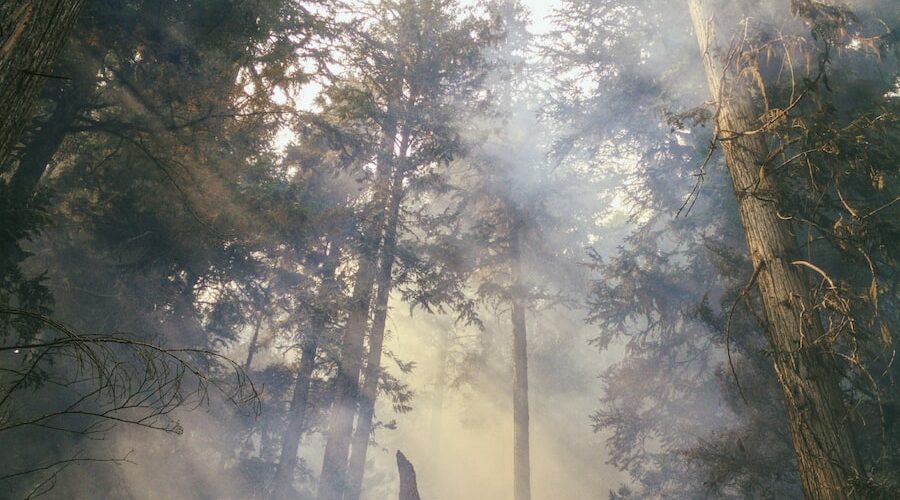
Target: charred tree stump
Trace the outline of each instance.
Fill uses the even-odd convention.
[[[417,487],[416,474],[413,466],[401,451],[398,450],[396,455],[398,468],[400,485],[399,500],[421,500]]]

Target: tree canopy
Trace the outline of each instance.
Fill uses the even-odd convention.
[[[896,334],[900,321],[897,264],[900,245],[899,6],[896,1],[525,0],[12,0],[0,8],[0,251],[0,443],[0,489],[11,498],[54,496],[355,500],[394,498],[695,498],[891,499],[900,495]]]

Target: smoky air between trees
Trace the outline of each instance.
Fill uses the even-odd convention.
[[[677,499],[891,499],[900,497],[900,438],[894,338],[900,324],[897,261],[900,245],[898,3],[892,0],[727,2],[723,0],[255,0],[14,0],[0,3],[0,248],[0,498],[412,500]]]

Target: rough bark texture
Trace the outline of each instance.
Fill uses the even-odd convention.
[[[6,0],[0,3],[0,110],[4,110],[0,116],[0,165],[6,161],[32,114],[42,86],[48,78],[54,60],[65,43],[85,0]]]
[[[364,342],[369,316],[371,299],[377,271],[377,255],[384,223],[384,211],[377,208],[386,206],[390,187],[390,150],[385,146],[378,162],[376,184],[376,214],[368,232],[369,241],[363,242],[359,258],[358,268],[354,281],[354,290],[349,307],[349,316],[342,341],[339,367],[335,382],[334,397],[318,491],[318,500],[341,500],[348,485],[347,476],[348,458],[359,387],[359,379],[364,353]],[[385,143],[393,145],[393,136],[388,134],[391,139]]]
[[[847,486],[865,473],[846,423],[847,414],[831,357],[821,343],[824,329],[814,307],[807,278],[794,262],[799,252],[790,222],[779,217],[775,189],[760,171],[769,153],[763,134],[740,135],[740,131],[750,131],[759,127],[758,108],[754,103],[749,84],[726,72],[723,55],[717,46],[714,19],[701,0],[690,0],[690,8],[695,31],[702,53],[710,91],[718,105],[717,126],[730,138],[722,142],[727,166],[731,176],[752,264],[757,271],[757,282],[769,325],[768,334],[772,350],[775,372],[782,387],[802,485],[808,500],[862,498]]]
[[[287,426],[282,437],[281,452],[273,484],[273,498],[277,500],[295,498],[293,486],[294,472],[297,464],[299,447],[306,424],[306,416],[313,373],[316,365],[316,355],[328,323],[329,311],[323,308],[323,304],[329,303],[338,286],[336,282],[336,270],[340,257],[340,247],[334,243],[329,250],[321,272],[322,278],[319,306],[312,316],[308,334],[304,336],[301,345],[301,356],[293,391]]]
[[[53,102],[53,112],[30,126],[32,130],[28,135],[24,149],[18,154],[16,168],[8,183],[11,206],[22,208],[30,203],[37,191],[41,180],[67,136],[84,129],[78,122],[79,118],[94,107],[93,95],[98,83],[98,76],[106,56],[102,53],[96,56],[90,53],[78,37],[74,35],[67,49],[67,57],[55,65],[55,70],[63,73],[68,80],[58,81],[44,89],[43,97]]]
[[[399,500],[421,500],[418,490],[415,470],[413,466],[401,451],[397,451],[396,457],[397,459],[400,487]]]
[[[531,500],[530,481],[530,453],[527,342],[525,314],[526,307],[523,290],[521,263],[521,224],[515,216],[511,226],[510,241],[510,255],[514,281],[511,309],[512,335],[513,395],[514,447],[514,500]]]

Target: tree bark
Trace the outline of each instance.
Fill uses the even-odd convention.
[[[526,308],[521,257],[522,230],[519,214],[512,216],[510,236],[510,254],[513,279],[513,288],[511,302],[512,346],[513,384],[514,458],[514,500],[531,500],[530,481],[530,449],[528,383],[527,338],[525,315]]]
[[[349,307],[349,316],[342,341],[338,372],[336,376],[331,420],[328,432],[317,496],[318,500],[341,500],[348,485],[347,476],[348,458],[359,387],[359,379],[364,353],[364,342],[377,269],[377,257],[384,225],[385,211],[389,195],[391,182],[390,167],[393,156],[394,135],[386,134],[378,160],[375,190],[375,215],[367,232],[367,241],[363,241],[359,254],[358,268],[354,281],[354,290]]]
[[[263,316],[263,312],[257,310],[257,317],[254,323],[254,331],[248,347],[248,351],[244,366],[244,371],[249,372],[252,366],[253,359],[257,351],[258,347],[259,335],[262,323]]]
[[[690,0],[690,12],[703,59],[709,87],[718,107],[717,126],[730,136],[722,141],[727,166],[730,173],[750,256],[769,326],[767,332],[773,353],[774,368],[783,392],[802,485],[809,500],[862,498],[848,485],[864,477],[864,468],[853,441],[847,420],[848,416],[831,356],[823,345],[824,328],[814,306],[807,278],[794,262],[800,253],[789,222],[778,216],[777,194],[770,181],[761,172],[769,153],[763,134],[740,135],[740,132],[758,128],[759,107],[755,105],[748,82],[728,72],[717,42],[714,18],[706,9],[704,0]]]
[[[300,364],[295,381],[287,427],[282,438],[281,452],[275,476],[272,497],[277,500],[295,498],[293,487],[293,477],[297,462],[297,456],[302,435],[306,427],[306,413],[313,373],[316,365],[316,354],[326,329],[330,311],[323,305],[331,302],[331,298],[337,289],[336,272],[340,257],[340,247],[333,243],[322,271],[322,282],[317,309],[312,315],[309,333],[302,339]]]
[[[58,88],[44,94],[51,94],[54,105],[53,111],[39,123],[32,125],[33,129],[15,163],[15,168],[7,184],[0,189],[0,212],[11,220],[18,219],[31,205],[40,183],[53,159],[68,135],[77,130],[76,121],[80,113],[90,107],[90,93],[95,87],[101,62],[93,58],[85,61],[71,62],[61,66],[66,75],[71,76],[70,80],[61,84]],[[10,231],[14,226],[0,229],[0,282],[18,264],[24,255],[18,246],[16,231]]]
[[[347,485],[347,462],[355,412],[364,345],[364,339],[369,313],[369,306],[375,278],[375,258],[366,251],[360,257],[358,270],[355,276],[355,284],[350,313],[341,346],[339,366],[335,384],[330,425],[325,450],[318,492],[318,500],[341,500]]]
[[[66,136],[71,132],[75,114],[72,109],[71,98],[76,97],[66,94],[57,103],[53,112],[40,127],[23,152],[17,167],[8,184],[8,190],[12,206],[23,207],[30,201],[37,191],[40,181],[52,159],[61,146]]]
[[[413,465],[409,461],[402,452],[398,450],[396,454],[400,486],[399,496],[399,500],[421,500],[418,490],[416,475]]]
[[[0,109],[4,110],[0,118],[0,164],[5,163],[34,111],[41,88],[50,75],[53,62],[65,43],[86,0],[8,0],[0,3]]]
[[[24,149],[14,172],[6,186],[0,186],[0,197],[4,191],[7,195],[7,200],[0,200],[0,214],[7,210],[14,213],[26,209],[37,191],[40,181],[53,157],[70,131],[74,120],[71,103],[65,97],[73,97],[66,93],[59,101],[53,112],[35,133]],[[16,234],[0,227],[0,282],[2,282],[10,271],[14,269],[25,255],[19,248]]]
[[[403,172],[403,164],[409,144],[408,137],[405,133],[401,141],[399,158],[392,185],[390,207],[383,240],[380,264],[377,279],[377,289],[372,327],[369,337],[369,348],[364,376],[363,389],[359,398],[359,409],[348,469],[348,486],[343,500],[358,500],[361,493],[367,452],[372,429],[375,402],[377,398],[378,386],[381,370],[381,362],[388,306],[392,285],[391,281],[396,249],[399,218],[404,188],[403,183],[405,176]]]

